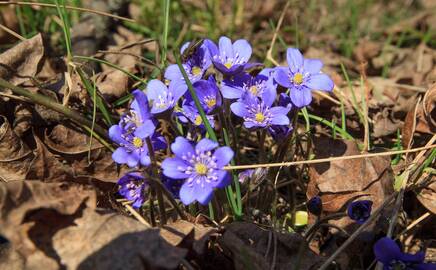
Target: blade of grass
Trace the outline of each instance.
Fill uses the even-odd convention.
[[[162,56],[161,61],[162,67],[166,65],[167,61],[168,41],[169,18],[170,4],[171,0],[164,0],[164,7],[163,26],[162,45]]]
[[[104,101],[100,96],[96,95],[96,91],[95,84],[93,88],[93,86],[86,76],[82,69],[78,68],[76,70],[89,95],[95,98],[92,98],[93,100],[96,104],[98,108],[103,115],[105,121],[107,125],[112,125],[115,123],[114,122],[110,113]]]
[[[351,134],[350,134],[345,130],[344,130],[326,119],[323,118],[312,114],[308,114],[309,119],[312,119],[325,125],[333,129],[340,134],[342,138],[349,140],[354,140],[354,139]],[[302,113],[299,114],[302,115]]]

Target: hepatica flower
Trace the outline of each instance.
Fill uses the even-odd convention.
[[[288,67],[277,67],[274,77],[278,84],[286,88],[290,88],[290,97],[294,105],[298,107],[303,107],[309,105],[312,100],[312,90],[317,90],[332,91],[334,86],[333,82],[329,76],[321,72],[321,69],[323,65],[321,61],[317,59],[304,59],[299,50],[294,48],[288,48],[287,53],[287,59]]]
[[[163,83],[159,80],[154,79],[149,82],[147,86],[147,93],[148,99],[152,106],[151,113],[155,114],[160,113],[173,108],[176,104],[179,99],[184,95],[187,89],[181,85],[176,83],[172,81],[168,87]]]
[[[137,137],[142,139],[150,136],[154,133],[155,129],[155,125],[152,114],[150,112],[147,96],[140,90],[136,90],[131,93],[134,97],[133,103],[131,103],[129,112],[121,117],[119,124],[119,128],[124,130],[125,132],[132,133],[134,137]],[[114,126],[110,127],[113,128]]]
[[[355,201],[350,203],[347,208],[347,213],[350,218],[355,221],[359,224],[363,224],[370,216],[373,202],[369,200],[362,200],[358,201]]]
[[[197,96],[202,106],[202,107],[206,114],[211,113],[215,108],[220,107],[222,103],[222,99],[215,81],[214,77],[210,76],[208,80],[201,80],[195,83],[193,86]],[[193,99],[189,92],[186,96],[186,102],[192,106],[196,106]]]
[[[219,71],[225,75],[234,75],[243,71],[252,54],[252,49],[250,45],[246,40],[242,39],[238,40],[233,43],[228,37],[223,36],[219,38],[218,48],[213,42],[209,40],[205,40],[205,44],[206,44],[208,48],[214,65]]]
[[[306,205],[309,212],[317,216],[319,216],[322,212],[322,201],[320,197],[318,196],[314,196],[308,201],[307,201]]]
[[[133,202],[132,207],[137,208],[141,207],[145,200],[145,189],[149,187],[144,177],[140,173],[132,172],[128,173],[119,179],[117,184],[120,186],[118,193],[128,200]]]
[[[185,104],[185,105],[182,106],[182,110],[178,113],[178,119],[183,123],[192,123],[193,125],[204,129],[205,127],[202,119],[199,112],[195,106]],[[211,127],[214,127],[214,119],[212,115],[206,115],[206,117],[210,123]]]
[[[182,65],[186,72],[191,83],[194,83],[200,80],[203,76],[205,72],[211,64],[210,54],[206,44],[203,44],[196,49],[193,54],[188,57],[188,58]],[[187,89],[187,86],[183,76],[177,64],[173,64],[168,67],[165,72],[165,78]],[[189,45],[189,42],[182,46],[181,51],[182,55]]]
[[[194,146],[186,139],[182,137],[177,137],[175,141],[171,146],[171,150],[175,155],[175,157],[165,159],[162,164],[163,174],[168,177],[175,179],[183,179],[184,182],[180,190],[180,200],[186,205],[196,201],[202,204],[206,204],[211,200],[214,188],[222,188],[230,184],[229,174],[223,169],[230,161],[233,157],[234,153],[229,147],[218,147],[218,143],[205,138],[201,140]]]
[[[270,75],[270,69],[263,69],[258,75],[253,77],[249,74],[245,73],[238,74],[231,78],[224,79],[221,89],[224,98],[229,99],[239,99],[246,94],[261,98],[266,95],[273,97],[277,96],[276,95],[276,85],[273,79]]]
[[[270,128],[274,125],[289,125],[289,119],[287,116],[288,111],[289,113],[289,108],[281,107],[282,106],[271,107],[274,100],[275,96],[264,99],[253,98],[248,95],[244,97],[231,105],[231,109],[234,114],[244,119],[244,125],[247,129],[258,128]]]
[[[395,241],[387,237],[384,237],[377,241],[373,248],[376,259],[383,264],[383,270],[400,270],[404,269],[411,270],[436,270],[436,264],[432,263],[424,263],[425,256],[425,252],[420,252],[413,254],[403,253],[398,246]]]

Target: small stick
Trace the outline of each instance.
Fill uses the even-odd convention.
[[[146,226],[147,228],[151,228],[152,227],[138,212],[130,205],[125,205],[126,209],[140,222]]]
[[[258,164],[247,165],[227,166],[224,167],[225,170],[240,170],[260,168],[268,168],[275,167],[288,166],[286,167],[304,164],[314,164],[334,161],[354,159],[363,158],[369,158],[379,156],[388,156],[406,153],[411,153],[436,148],[436,144],[427,146],[421,147],[406,150],[402,150],[392,151],[377,153],[372,153],[360,155],[354,155],[338,157],[326,158],[310,160],[299,161],[287,162],[274,163]]]
[[[0,28],[11,35],[20,40],[23,41],[28,40],[11,29],[7,27],[2,24],[0,24]]]

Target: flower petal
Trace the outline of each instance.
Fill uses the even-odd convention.
[[[127,159],[127,165],[131,168],[133,168],[137,166],[140,160],[140,158],[139,154],[135,151],[134,151],[130,153],[129,152]]]
[[[149,166],[151,164],[151,160],[147,152],[143,152],[142,154],[141,152],[140,161],[141,165],[145,166]]]
[[[194,183],[194,189],[196,193],[195,195],[196,199],[200,204],[205,205],[209,203],[212,198],[213,194],[213,188],[209,185],[204,185],[202,188],[201,185],[195,185]]]
[[[414,254],[402,253],[399,258],[399,259],[405,262],[414,263],[421,263],[424,261],[425,257],[425,253],[423,252],[418,252]]]
[[[232,112],[236,115],[240,117],[245,117],[249,114],[247,108],[246,110],[246,105],[242,102],[234,102],[230,107]]]
[[[210,151],[218,147],[218,143],[206,138],[203,138],[203,139],[199,141],[195,147],[195,150],[201,152]]]
[[[223,56],[233,58],[234,56],[233,48],[231,40],[227,37],[223,36],[219,38],[219,47],[220,55]]]
[[[195,201],[195,190],[194,186],[190,186],[186,183],[184,183],[181,188],[180,190],[179,197],[183,204],[188,205]]]
[[[205,45],[208,50],[211,57],[216,56],[220,53],[219,52],[217,45],[214,42],[209,39],[205,39],[203,43],[203,45]]]
[[[112,154],[112,158],[116,163],[121,164],[125,164],[127,161],[129,155],[124,147],[118,147]]]
[[[304,87],[300,89],[292,88],[290,92],[290,97],[292,102],[295,106],[300,108],[303,107],[304,107],[310,104],[312,100],[312,94],[310,89]]]
[[[224,82],[221,88],[221,92],[224,98],[229,99],[238,99],[242,97],[243,92],[241,88],[236,86],[231,85]]]
[[[286,88],[290,88],[292,86],[290,78],[289,79],[288,69],[284,67],[279,67],[275,69],[274,76],[274,80],[280,85]]]
[[[167,158],[162,162],[161,166],[163,170],[163,174],[168,177],[176,179],[185,179],[189,177],[188,175],[184,173],[185,169],[189,165],[181,159],[176,157],[177,158]]]
[[[299,71],[299,70],[303,65],[303,59],[304,59],[301,53],[298,49],[292,48],[288,48],[287,51],[287,62],[291,71],[294,73]]]
[[[244,58],[242,62],[248,62],[248,61],[250,58],[252,53],[252,49],[250,45],[247,40],[241,39],[236,41],[235,41],[233,45],[233,51],[235,55],[239,55],[240,58]]]
[[[166,85],[159,80],[156,79],[150,80],[147,85],[147,94],[148,98],[150,101],[159,99],[159,97],[166,97],[168,92],[168,89]]]
[[[141,90],[135,90],[131,93],[134,97],[134,99],[130,106],[132,109],[136,111],[140,115],[142,120],[150,119],[151,115],[149,111],[149,106],[148,99],[145,93]]]
[[[169,89],[170,92],[173,93],[175,103],[185,94],[188,89],[187,85],[184,80],[174,80],[170,82]]]
[[[174,154],[178,157],[180,158],[185,155],[189,153],[194,154],[194,149],[190,141],[186,139],[183,137],[180,136],[176,138],[174,143],[171,144],[171,149]]]
[[[151,120],[146,120],[141,126],[137,127],[134,133],[135,136],[140,138],[143,139],[150,136],[154,133],[156,127],[155,126],[154,122]]]
[[[126,140],[121,137],[121,136],[125,131],[118,125],[114,125],[110,127],[108,133],[110,139],[115,142],[119,144],[126,143]]]
[[[284,114],[280,114],[273,116],[271,122],[272,125],[289,125],[290,121],[288,117]]]
[[[323,64],[321,60],[317,59],[304,59],[304,70],[305,72],[309,72],[311,74],[318,74],[323,66]]]
[[[177,64],[171,64],[173,65],[169,65],[165,71],[164,77],[169,80],[179,80],[183,79],[183,76]]]
[[[219,147],[214,153],[215,158],[216,156],[217,161],[216,161],[218,168],[221,168],[229,164],[234,155],[234,154],[233,150],[229,147],[225,146],[226,147]]]
[[[331,78],[327,75],[322,73],[318,73],[320,74],[311,75],[307,81],[305,82],[305,86],[313,90],[317,90],[332,91],[334,87],[334,83]]]
[[[212,186],[215,188],[223,188],[231,184],[231,177],[229,172],[223,170],[219,170],[217,173],[217,181],[212,182]]]
[[[392,260],[397,259],[400,257],[402,252],[398,246],[395,241],[387,237],[383,237],[385,238],[382,238],[376,242],[373,248],[375,256],[377,260],[384,264],[389,264]]]

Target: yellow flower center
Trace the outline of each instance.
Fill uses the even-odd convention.
[[[260,123],[264,121],[265,117],[263,113],[259,112],[260,113],[256,113],[255,118],[256,121]]]
[[[293,78],[293,82],[297,84],[301,84],[303,81],[303,74],[299,73],[296,73]]]
[[[195,166],[195,170],[197,174],[203,175],[207,174],[208,169],[206,165],[201,163],[197,163]]]
[[[232,62],[229,61],[225,63],[224,66],[229,69],[232,67]]]
[[[170,80],[166,79],[165,78],[164,83],[166,86],[169,86],[170,82]]]
[[[133,140],[133,142],[132,142],[135,147],[137,148],[141,148],[143,146],[143,142],[141,138],[137,137],[134,137]]]
[[[249,90],[252,95],[256,96],[258,92],[258,90],[256,86],[254,85],[250,87]]]
[[[200,115],[197,115],[194,122],[196,125],[201,125],[202,123],[202,119]]]
[[[195,66],[193,67],[192,67],[191,71],[194,76],[196,76],[200,75],[202,71],[200,67],[196,66]]]
[[[206,105],[209,107],[207,108],[211,108],[216,105],[216,99],[214,98],[210,99],[209,98],[206,102]]]

